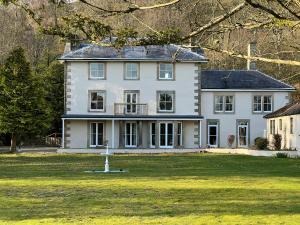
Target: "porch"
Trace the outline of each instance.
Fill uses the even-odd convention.
[[[198,116],[145,116],[141,118],[136,116],[112,117],[112,118],[101,116],[100,118],[95,116],[83,118],[73,117],[71,119],[69,114],[69,118],[63,117],[63,132],[62,149],[79,149],[98,150],[103,148],[107,143],[111,149],[195,149],[199,149],[201,146],[201,125],[202,117]]]

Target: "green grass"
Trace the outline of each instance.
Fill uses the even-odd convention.
[[[102,167],[104,158],[96,155],[45,155],[37,154],[9,155],[1,154],[0,159],[0,224],[101,224],[105,225],[116,224],[134,225],[139,224],[176,224],[180,225],[205,224],[286,224],[291,225],[300,223],[300,160],[229,155],[196,154],[139,156],[114,156],[111,162],[112,167],[129,169],[129,173],[119,174],[94,174],[84,173],[85,170],[90,170]]]

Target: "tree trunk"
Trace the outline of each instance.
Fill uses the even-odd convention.
[[[16,153],[17,151],[16,147],[17,137],[15,133],[12,133],[11,136],[11,141],[10,152],[12,153]]]

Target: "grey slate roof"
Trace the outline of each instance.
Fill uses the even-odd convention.
[[[284,116],[287,116],[300,114],[300,101],[296,101],[296,102],[289,104],[271,113],[264,116],[264,118],[272,118]]]
[[[79,49],[75,50],[63,55],[60,60],[110,60],[143,61],[181,61],[202,62],[206,62],[207,60],[204,55],[203,51],[194,52],[189,49],[183,48],[173,44],[167,45],[160,45],[138,46],[125,46],[121,49],[117,49],[112,47],[101,46],[93,44],[82,45]]]
[[[259,71],[255,70],[203,70],[202,73],[201,85],[202,89],[271,89],[269,90],[276,89],[286,89],[295,90],[292,86],[275,79]]]

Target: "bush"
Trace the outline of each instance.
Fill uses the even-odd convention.
[[[281,144],[282,138],[280,134],[274,134],[273,137],[273,145],[275,150],[280,150],[281,148]]]
[[[264,150],[267,149],[269,143],[267,139],[266,138],[258,137],[255,139],[255,144],[256,148],[260,150]]]
[[[277,154],[276,152],[276,157],[279,158],[288,158],[288,154],[286,153],[278,152]]]
[[[232,148],[232,146],[235,140],[235,136],[233,135],[228,135],[227,142],[229,147]]]

